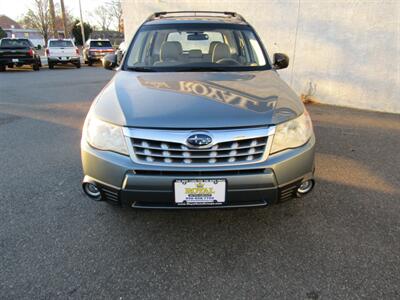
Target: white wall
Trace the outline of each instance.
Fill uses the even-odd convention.
[[[123,0],[125,33],[128,40],[148,16],[155,11],[188,10],[202,10],[235,11],[243,15],[260,35],[270,55],[275,52],[283,52],[289,55],[291,62],[288,69],[280,71],[281,76],[300,94],[308,94],[310,83],[315,89],[314,98],[323,103],[380,111],[400,113],[400,0],[335,0],[282,0],[278,1],[266,0],[260,1],[198,0]]]

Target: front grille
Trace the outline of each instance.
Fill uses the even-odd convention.
[[[131,138],[134,153],[137,160],[142,162],[159,164],[206,165],[211,165],[222,164],[227,165],[245,162],[249,163],[261,160],[264,155],[267,143],[268,136],[250,138],[231,141],[226,141],[215,144],[209,148],[190,148],[184,144],[175,142],[162,141],[139,138]]]

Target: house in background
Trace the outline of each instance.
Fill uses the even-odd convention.
[[[43,47],[45,44],[43,37],[39,31],[35,29],[26,29],[22,27],[19,23],[4,15],[0,15],[0,26],[6,33],[8,37],[13,38],[26,38],[30,40],[35,46],[39,45]]]

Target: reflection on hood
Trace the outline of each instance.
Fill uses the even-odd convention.
[[[202,96],[214,101],[218,101],[222,103],[235,106],[242,109],[247,109],[256,112],[264,113],[275,108],[278,97],[276,96],[271,96],[264,98],[237,91],[237,90],[211,82],[205,81],[204,82],[198,81],[162,81],[148,80],[143,76],[138,76],[139,82],[144,86],[155,89],[170,90],[176,92],[190,94],[196,96]]]
[[[144,73],[122,71],[118,72],[99,97],[94,109],[97,115],[106,121],[125,126],[155,128],[191,128],[195,129],[244,127],[253,126],[262,126],[280,123],[294,118],[302,113],[304,109],[303,105],[297,96],[279,77],[275,71],[270,70],[259,72],[176,72]]]

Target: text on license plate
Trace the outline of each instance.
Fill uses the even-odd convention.
[[[177,180],[174,182],[175,198],[175,203],[179,205],[219,205],[225,203],[226,185],[226,180],[222,179],[215,179],[205,180]]]

